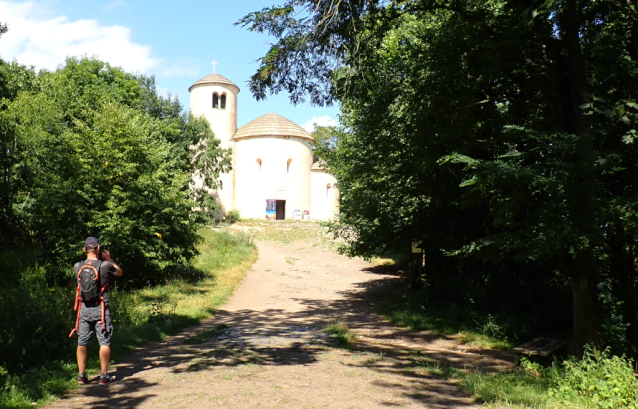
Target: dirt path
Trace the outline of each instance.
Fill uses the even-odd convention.
[[[494,370],[511,366],[511,358],[493,351],[486,351],[458,344],[454,339],[441,338],[429,332],[410,331],[392,326],[374,313],[374,304],[392,294],[394,276],[375,273],[368,263],[337,255],[310,241],[295,241],[288,244],[270,241],[258,243],[260,258],[229,302],[204,324],[161,342],[140,348],[114,369],[117,383],[101,387],[94,382],[70,393],[66,399],[55,403],[49,407],[94,408],[120,407],[231,408],[280,407],[291,408],[384,408],[391,406],[410,408],[472,408],[478,406],[456,388],[454,381],[430,375],[422,365],[450,364],[455,367]],[[345,321],[357,336],[352,350],[336,348],[322,330],[325,323],[336,318]],[[214,328],[222,323],[229,328],[199,345],[184,344],[184,340],[201,330]]]

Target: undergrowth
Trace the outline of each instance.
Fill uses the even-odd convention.
[[[631,359],[611,355],[610,350],[597,351],[588,346],[582,359],[571,358],[562,362],[555,361],[549,368],[522,358],[514,371],[495,373],[461,371],[435,362],[421,367],[433,375],[461,380],[459,386],[487,407],[502,407],[526,409],[562,409],[573,408],[596,409],[638,409],[638,380],[634,374],[635,364]],[[394,299],[381,304],[379,312],[396,324],[418,330],[429,330],[444,336],[453,336],[462,342],[485,348],[509,349],[514,345],[507,337],[507,331],[490,316],[482,321],[475,321],[472,327],[470,321],[452,311],[433,311],[411,304],[404,299]]]
[[[408,298],[394,298],[381,303],[378,308],[378,312],[395,324],[415,330],[428,330],[443,336],[455,336],[460,342],[480,347],[504,350],[509,349],[514,346],[514,340],[509,338],[503,325],[498,323],[494,317],[490,315],[483,317],[472,316],[466,312],[460,312],[453,309],[434,311],[416,303],[412,303]]]
[[[489,407],[506,406],[511,408],[558,409],[562,408],[607,409],[638,409],[638,381],[634,375],[635,368],[633,361],[624,357],[611,356],[608,349],[601,352],[587,347],[583,358],[579,360],[572,358],[562,363],[555,362],[551,367],[547,368],[523,359],[516,370],[508,373],[487,374],[478,372],[468,374],[463,373],[458,376],[462,381],[460,386]]]
[[[257,259],[257,251],[249,235],[221,230],[204,229],[200,233],[202,238],[197,246],[200,254],[192,266],[190,273],[161,285],[130,291],[121,290],[116,287],[110,293],[111,307],[115,329],[112,341],[112,360],[116,362],[136,347],[150,341],[160,340],[210,316],[230,297],[243,278],[246,272]],[[76,386],[77,366],[73,352],[76,340],[66,339],[68,344],[63,357],[55,360],[42,359],[41,364],[19,371],[9,372],[0,366],[0,407],[8,409],[34,407],[33,403],[42,405]],[[97,357],[97,344],[94,338],[89,346],[89,359],[86,372],[91,376],[99,373],[99,361]],[[72,316],[73,312],[70,301],[59,314]],[[124,271],[124,276],[117,280],[126,280],[127,274],[137,274],[133,271]]]

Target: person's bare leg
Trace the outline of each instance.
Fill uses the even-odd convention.
[[[100,349],[99,354],[101,366],[101,374],[104,375],[108,373],[108,365],[110,358],[110,346],[101,346]]]
[[[84,346],[78,346],[77,349],[77,358],[79,373],[84,375],[85,371],[86,364],[87,358],[87,348]]]

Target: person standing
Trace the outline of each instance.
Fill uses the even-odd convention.
[[[108,365],[110,358],[110,347],[113,328],[109,306],[108,290],[111,280],[116,276],[122,276],[122,269],[112,260],[108,250],[101,250],[99,240],[94,237],[88,237],[84,244],[84,251],[86,255],[86,260],[79,262],[74,265],[75,276],[78,282],[75,307],[78,311],[77,315],[76,326],[69,336],[70,338],[76,330],[78,335],[77,359],[79,372],[78,383],[82,385],[88,382],[88,378],[85,372],[87,357],[87,346],[94,331],[95,332],[100,346],[99,355],[101,366],[101,372],[99,380],[100,385],[107,384],[114,380],[108,373]]]

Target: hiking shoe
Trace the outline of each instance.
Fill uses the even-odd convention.
[[[88,381],[88,377],[86,373],[83,373],[78,375],[78,380],[77,380],[79,385],[83,385],[87,383]]]
[[[99,383],[100,385],[104,385],[110,383],[114,381],[114,378],[107,374],[102,374],[104,375],[100,375]]]

